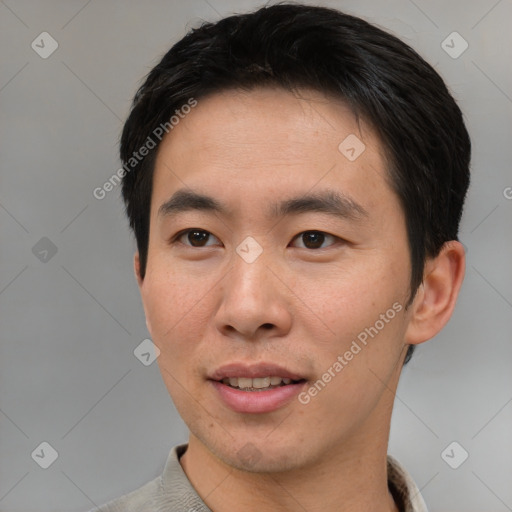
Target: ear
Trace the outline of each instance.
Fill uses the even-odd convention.
[[[134,271],[141,294],[142,302],[144,310],[146,321],[146,325],[149,333],[151,334],[151,327],[148,318],[146,310],[146,306],[144,300],[142,292],[143,279],[141,278],[140,271],[140,257],[137,251],[134,256]]]
[[[446,325],[452,314],[465,272],[465,253],[463,245],[457,241],[450,241],[445,243],[437,257],[427,260],[425,268],[423,281],[418,290],[411,306],[410,319],[405,335],[405,343],[410,344],[419,344],[432,338]]]
[[[142,286],[142,280],[140,274],[140,259],[139,254],[137,251],[134,256],[134,269],[135,277],[136,277],[139,288]]]

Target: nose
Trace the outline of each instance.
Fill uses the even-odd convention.
[[[222,280],[220,295],[221,304],[217,310],[215,319],[216,327],[225,336],[241,339],[256,340],[263,337],[284,336],[291,329],[292,316],[290,311],[292,291],[285,285],[276,264],[269,260],[265,252],[254,261],[249,263],[235,253],[233,264],[226,278]]]

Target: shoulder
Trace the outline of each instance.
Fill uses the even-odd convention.
[[[180,508],[191,508],[190,504],[193,504],[197,512],[209,511],[191,485],[180,465],[179,458],[187,450],[187,443],[173,446],[169,454],[162,474],[144,485],[133,491],[93,509],[88,512],[166,512]]]
[[[90,510],[89,512],[154,512],[153,503],[157,500],[161,493],[162,483],[162,477],[160,476],[149,482],[137,489],[129,493],[108,502],[103,505]]]

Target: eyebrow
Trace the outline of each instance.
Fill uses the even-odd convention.
[[[268,217],[275,218],[304,213],[324,213],[344,219],[359,221],[369,216],[368,211],[361,205],[348,196],[332,190],[325,190],[315,193],[302,195],[271,204],[267,212]],[[219,214],[228,217],[233,216],[233,212],[213,197],[187,189],[180,189],[159,207],[158,216],[166,217],[173,216],[186,211],[205,211]]]

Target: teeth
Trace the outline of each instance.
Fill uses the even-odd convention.
[[[260,389],[269,387],[271,384],[271,379],[270,377],[266,377],[264,378],[256,378],[252,379],[252,386],[252,387],[256,388]],[[245,387],[251,387],[251,386],[242,386]],[[250,381],[251,379],[246,379]],[[239,385],[240,387],[240,383],[239,381]]]
[[[237,386],[240,388],[248,388],[253,387],[252,383],[253,379],[249,378],[237,378],[238,382]]]
[[[276,376],[268,376],[270,377],[254,378],[239,378],[233,377],[221,379],[224,384],[228,384],[232,387],[236,388],[245,389],[251,388],[256,389],[262,389],[276,387],[282,384],[287,385],[293,381],[289,378],[284,378]]]

